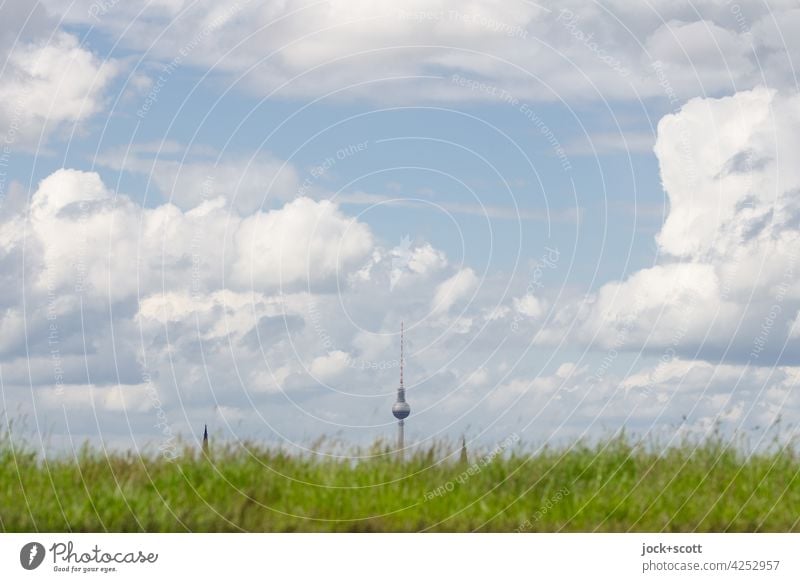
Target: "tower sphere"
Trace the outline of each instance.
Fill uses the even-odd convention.
[[[410,413],[410,406],[407,402],[403,401],[396,401],[392,407],[392,412],[395,418],[402,420],[408,417]]]

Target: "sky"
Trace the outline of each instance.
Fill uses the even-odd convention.
[[[796,389],[800,367],[800,169],[793,159],[800,146],[800,97],[794,63],[800,56],[800,10],[793,1],[597,2],[355,0],[212,3],[204,0],[5,2],[0,7],[0,412],[44,450],[69,450],[86,441],[112,447],[171,452],[178,439],[195,443],[206,425],[218,441],[257,440],[303,452],[321,438],[348,446],[395,438],[391,408],[399,381],[400,324],[405,322],[405,379],[410,410],[405,440],[413,446],[459,439],[489,445],[513,435],[532,445],[595,438],[621,431],[665,441],[722,430],[763,444],[794,435],[800,415]]]

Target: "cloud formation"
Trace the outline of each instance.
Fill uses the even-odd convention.
[[[0,86],[0,128],[5,131],[5,143],[30,148],[41,141],[45,142],[50,134],[88,119],[102,110],[104,106],[105,93],[111,81],[120,69],[115,61],[103,61],[81,45],[77,37],[65,32],[57,31],[49,38],[21,42],[8,48]]]
[[[705,430],[720,419],[742,426],[770,426],[781,411],[798,412],[791,390],[797,378],[800,306],[796,249],[800,248],[800,171],[792,161],[800,144],[800,104],[791,63],[800,53],[794,30],[800,13],[792,3],[650,2],[567,3],[418,1],[303,3],[118,2],[46,2],[54,20],[39,12],[19,39],[12,33],[28,16],[23,2],[12,3],[0,31],[0,47],[7,59],[0,88],[0,130],[22,147],[78,129],[105,112],[130,122],[130,111],[109,111],[106,94],[124,67],[58,27],[57,17],[143,59],[129,77],[123,97],[153,87],[153,72],[169,65],[172,91],[242,88],[242,103],[307,102],[333,94],[320,108],[322,123],[355,104],[514,104],[531,123],[526,136],[545,137],[560,155],[655,153],[670,210],[655,239],[657,262],[592,289],[554,288],[556,261],[521,275],[455,261],[429,240],[370,215],[371,225],[346,213],[349,204],[382,204],[402,195],[371,195],[373,183],[332,195],[324,190],[336,177],[303,187],[298,168],[272,153],[181,146],[179,137],[121,145],[116,133],[92,166],[120,172],[119,192],[99,172],[49,168],[30,192],[15,182],[0,212],[0,361],[13,397],[71,411],[80,429],[152,434],[154,418],[177,433],[211,417],[229,429],[232,422],[290,439],[352,428],[353,441],[384,434],[397,373],[397,330],[404,319],[409,329],[409,397],[427,436],[447,434],[457,422],[505,432],[534,420],[539,431],[574,435],[608,421],[637,427],[688,425]],[[670,102],[653,142],[651,127],[616,133],[601,124],[587,129],[593,143],[554,136],[563,127],[518,104],[562,100],[568,105],[638,103]],[[453,198],[440,205],[456,218],[573,219],[564,210],[515,209]],[[160,201],[134,188],[143,177],[162,194]],[[273,151],[290,151],[297,145],[284,136]],[[424,206],[407,200],[396,206],[410,213]],[[154,113],[148,132],[163,120]],[[546,255],[525,248],[527,258]],[[564,155],[560,169],[573,168]]]
[[[606,348],[662,352],[671,349],[688,357],[718,361],[725,358],[767,365],[780,361],[797,361],[791,354],[796,339],[789,334],[791,321],[800,307],[798,280],[800,237],[800,171],[789,160],[800,145],[800,96],[757,87],[722,99],[692,99],[679,111],[660,120],[655,151],[659,161],[663,186],[670,200],[669,214],[656,238],[662,255],[659,264],[634,273],[625,280],[610,282],[588,296],[582,304],[563,308],[556,325],[544,335],[554,341],[563,335],[562,328],[571,326],[577,339]]]
[[[343,91],[338,97],[384,101],[453,100],[496,100],[498,87],[519,99],[603,98],[676,97],[730,93],[765,81],[775,87],[795,86],[790,61],[798,56],[790,31],[799,11],[792,2],[741,2],[728,4],[707,0],[687,6],[664,0],[641,5],[616,0],[602,6],[575,0],[567,2],[496,2],[481,0],[465,5],[454,0],[416,0],[399,4],[385,0],[367,3],[344,0],[320,4],[297,0],[265,6],[242,2],[224,7],[207,0],[187,5],[180,3],[119,3],[99,16],[90,14],[90,0],[65,5],[48,1],[49,9],[70,21],[94,25],[127,46],[145,51],[166,62],[176,55],[185,55],[184,62],[225,75],[245,74],[243,84],[262,95],[313,97]],[[488,91],[471,91],[450,82],[451,75],[482,81]],[[374,82],[386,84],[381,90],[375,90]]]

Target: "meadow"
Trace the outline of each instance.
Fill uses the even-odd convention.
[[[619,435],[599,442],[528,450],[520,443],[461,455],[458,446],[439,444],[411,453],[401,462],[385,443],[352,452],[361,459],[331,457],[322,451],[300,455],[250,442],[213,446],[208,455],[186,445],[173,461],[157,454],[107,453],[85,446],[75,455],[45,459],[30,446],[21,445],[0,433],[0,531],[219,532],[406,532],[429,531],[452,532],[692,532],[779,532],[800,531],[800,460],[793,445],[778,444],[756,453],[745,454],[736,443],[714,437],[663,448]]]

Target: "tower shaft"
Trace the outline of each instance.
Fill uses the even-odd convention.
[[[398,441],[397,445],[398,449],[398,452],[401,457],[403,456],[404,446],[404,420],[400,419],[398,422]]]

